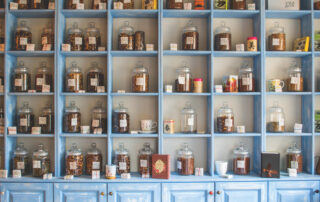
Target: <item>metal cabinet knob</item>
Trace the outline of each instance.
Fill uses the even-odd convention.
[[[217,191],[217,194],[220,195],[222,193],[219,191]]]
[[[106,194],[103,192],[101,192],[101,196],[104,196]]]
[[[4,192],[0,192],[1,195],[4,195],[6,193]]]
[[[113,194],[113,192],[109,192],[109,195],[112,196]]]
[[[211,192],[210,190],[209,195],[213,195],[214,194],[212,190]]]
[[[315,190],[315,192],[317,195],[320,191],[319,190]]]

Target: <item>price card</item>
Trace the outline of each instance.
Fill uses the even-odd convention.
[[[140,167],[145,168],[147,168],[148,164],[148,161],[144,159],[141,159],[140,162]]]
[[[100,179],[100,170],[92,170],[92,180],[96,179]]]
[[[26,49],[28,51],[34,51],[35,49],[35,44],[27,44]]]
[[[102,128],[95,128],[94,130],[94,134],[102,134]]]
[[[295,122],[294,129],[301,130],[303,129],[303,124],[296,123]]]
[[[127,91],[123,90],[118,90],[117,93],[125,93]]]
[[[49,180],[52,179],[53,176],[52,173],[48,173],[47,176],[48,181]]]
[[[218,93],[222,93],[223,91],[222,85],[215,85],[215,92]]]
[[[192,10],[192,3],[184,3],[184,10]]]
[[[55,9],[55,2],[49,2],[48,9],[53,10]]]
[[[195,168],[195,176],[204,176],[204,169],[202,168]]]
[[[146,44],[146,51],[154,51],[154,44]]]
[[[255,3],[251,3],[247,4],[247,9],[250,10],[255,10]]]
[[[0,170],[0,178],[7,178],[8,176],[8,170]]]
[[[65,177],[64,175],[64,180],[73,180],[74,178],[74,176],[72,175],[66,175]]]
[[[106,10],[106,6],[107,8],[106,4],[107,3],[99,3],[99,10]]]
[[[245,47],[244,44],[236,44],[236,51],[245,51]]]
[[[44,44],[42,48],[42,51],[51,51],[51,44]]]
[[[87,91],[83,90],[79,90],[78,93],[85,93]]]
[[[28,93],[36,93],[36,90],[28,90]]]
[[[104,93],[105,91],[105,87],[103,86],[97,86],[97,93]]]
[[[245,133],[245,126],[237,126],[237,133]]]
[[[36,134],[35,135],[41,134],[41,127],[32,127],[32,134]]]
[[[13,170],[13,178],[21,178],[21,170]]]
[[[43,174],[43,180],[47,180],[48,178],[48,174]]]
[[[142,174],[142,176],[140,177],[145,178],[150,178],[150,176],[147,172],[147,174]]]
[[[121,2],[114,2],[114,9],[117,10],[122,10],[123,8],[123,3]]]
[[[178,47],[177,49],[177,44],[175,43],[170,43],[170,50],[175,51],[177,51]]]
[[[62,44],[62,51],[71,51],[71,47],[70,44]]]
[[[18,8],[18,3],[12,2],[10,2],[10,10],[17,10]]]
[[[165,92],[170,93],[174,92],[173,91],[173,86],[171,85],[165,85]]]
[[[8,133],[9,135],[13,135],[17,134],[17,128],[15,127],[8,127]]]
[[[121,176],[122,179],[130,179],[131,178],[131,174],[129,173],[122,173]]]
[[[89,134],[90,132],[90,126],[81,126],[81,134]]]
[[[0,51],[4,51],[5,48],[5,44],[0,44]]]
[[[194,40],[194,38],[192,37],[186,37],[186,44],[191,45],[193,44]]]
[[[50,91],[50,85],[42,85],[42,92],[45,93],[49,93]]]
[[[80,10],[84,10],[84,3],[79,3],[76,5],[76,9]]]
[[[105,47],[98,47],[98,51],[105,51],[106,50]]]

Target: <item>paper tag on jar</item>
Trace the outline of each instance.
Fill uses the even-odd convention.
[[[229,45],[229,39],[227,38],[220,38],[220,45],[226,46]]]
[[[92,120],[92,127],[99,127],[100,121],[98,120]]]
[[[41,162],[38,160],[33,160],[33,169],[36,168],[41,168]]]
[[[10,10],[17,10],[18,8],[18,3],[12,2],[10,2]]]
[[[184,9],[185,10],[192,10],[192,3],[184,3],[184,7],[183,5]]]
[[[20,4],[27,4],[27,0],[20,0],[19,3]]]
[[[71,51],[71,47],[70,44],[62,44],[62,51],[67,51],[67,52]]]
[[[121,2],[114,2],[114,9],[117,10],[122,10],[123,8],[123,3]]]
[[[251,79],[247,77],[246,78],[242,78],[242,85],[247,86],[251,84],[251,81],[250,83]]]
[[[102,128],[95,128],[93,132],[95,134],[102,134]]]
[[[298,169],[298,162],[296,161],[292,161],[290,162],[291,168],[296,169]]]
[[[232,119],[225,119],[225,126],[228,127],[232,127],[233,123]]]
[[[71,86],[75,86],[75,82],[76,84],[75,79],[68,79],[68,86],[73,87]]]
[[[145,85],[145,79],[143,78],[137,78],[136,81],[136,85],[141,86]]]
[[[237,160],[237,168],[240,169],[238,168],[244,169],[245,167],[245,161],[243,160]]]
[[[8,170],[1,169],[0,172],[0,178],[8,178]]]
[[[42,88],[42,92],[45,93],[49,93],[50,91],[50,85],[43,85]]]
[[[194,40],[194,38],[192,37],[186,37],[186,44],[191,45],[189,44],[193,44]]]
[[[48,9],[50,10],[54,10],[55,8],[55,2],[49,2]]]
[[[4,51],[5,48],[5,44],[0,44],[0,51]]]
[[[177,51],[177,44],[175,43],[170,43],[170,50],[173,51]]]
[[[25,169],[25,165],[23,161],[19,162],[17,162],[17,169],[21,169],[19,170],[23,169],[21,170]]]
[[[18,87],[22,86],[22,79],[15,79],[14,84],[14,85]]]
[[[32,132],[31,133],[35,135],[37,135],[41,134],[41,127],[32,127]]]
[[[77,162],[69,162],[69,166],[70,170],[76,170],[77,168]]]
[[[101,10],[106,10],[107,4],[105,3],[99,3],[98,7],[100,11]]]
[[[82,38],[80,37],[75,37],[75,45],[82,45]]]
[[[126,127],[127,127],[127,120],[120,120],[120,126],[121,128]]]
[[[125,44],[128,44],[128,37],[122,37],[120,38],[121,44],[127,45]]]
[[[194,118],[188,118],[187,121],[188,126],[193,126],[194,124]]]
[[[71,126],[77,126],[77,118],[72,118],[71,121]]]
[[[15,127],[8,127],[8,133],[9,135],[13,135],[17,134],[17,128]]]
[[[291,77],[290,83],[293,84],[299,84],[300,80],[300,78],[298,77]]]
[[[45,117],[41,117],[40,115],[39,120],[39,125],[46,125],[47,123],[47,118]]]
[[[21,37],[19,41],[20,43],[20,45],[27,45],[28,43],[28,39],[24,37]]]
[[[80,127],[81,131],[81,134],[89,134],[90,132],[90,126],[82,126]]]
[[[146,44],[146,51],[154,51],[154,44]]]
[[[42,48],[42,51],[51,51],[51,44],[44,44]]]
[[[183,77],[179,76],[178,79],[178,83],[184,85],[185,83],[185,77]]]
[[[98,46],[98,51],[105,51],[105,47],[100,46],[99,48]]]
[[[21,178],[21,170],[17,169],[16,169],[12,171],[13,175],[13,178]]]
[[[34,51],[35,49],[35,44],[27,44],[26,49],[28,51]]]
[[[119,162],[119,170],[126,170],[127,169],[126,162]]]
[[[280,39],[278,38],[273,38],[272,41],[272,45],[275,46],[279,46],[280,44]]]
[[[147,168],[148,164],[148,161],[143,159],[141,159],[140,162],[140,167]]]
[[[182,165],[181,161],[177,161],[177,169],[182,169]]]
[[[20,126],[27,126],[28,121],[26,120],[28,119],[22,118],[20,120]]]
[[[76,9],[79,10],[84,10],[84,3],[79,3],[76,5]]]
[[[44,79],[42,78],[37,78],[36,81],[36,85],[41,86],[39,85],[43,85],[44,81]]]
[[[104,93],[105,91],[105,87],[103,86],[97,86],[97,93]]]
[[[92,180],[96,179],[100,179],[100,170],[92,170]]]
[[[96,37],[89,37],[89,44],[96,44]]]
[[[92,162],[92,169],[96,170],[99,169],[100,169],[100,162],[94,162],[96,161]]]
[[[247,9],[250,10],[255,10],[255,3],[251,3],[247,4]]]
[[[96,78],[91,78],[90,81],[91,86],[98,86],[98,79]]]

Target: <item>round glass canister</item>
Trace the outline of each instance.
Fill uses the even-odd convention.
[[[64,132],[69,133],[80,133],[81,120],[81,116],[80,109],[76,106],[74,101],[71,101],[68,108],[67,106],[65,109],[64,116]]]
[[[130,159],[128,150],[125,148],[123,143],[119,143],[119,148],[115,150],[114,163],[117,167],[117,174],[121,175],[123,173],[130,173]]]
[[[243,143],[240,143],[239,147],[234,150],[233,153],[233,168],[234,174],[241,175],[248,175],[250,171],[250,157],[249,152],[246,147]]]
[[[68,68],[67,71],[65,83],[65,88],[66,92],[78,92],[82,90],[83,90],[83,75],[81,71],[80,66],[79,68],[76,62],[72,62],[71,65],[72,66]]]
[[[199,33],[197,27],[193,24],[194,23],[190,20],[186,26],[185,26],[183,30],[182,41],[182,50],[199,50]]]
[[[88,175],[92,175],[92,171],[102,171],[102,155],[100,150],[96,147],[96,143],[92,143],[91,146],[91,147],[88,151],[86,157],[86,174]]]
[[[54,133],[54,114],[53,109],[51,104],[48,104],[44,109],[43,107],[42,112],[40,116],[39,117],[39,123],[38,121],[40,128],[41,126],[41,133],[46,134],[50,134]]]
[[[21,21],[19,25],[16,29],[15,34],[15,50],[26,50],[27,44],[31,44],[32,42],[32,34],[29,27],[27,25],[25,20]]]
[[[84,38],[84,50],[87,51],[97,51],[99,46],[101,46],[101,40],[100,31],[99,29],[95,27],[95,23],[90,21],[89,26],[85,31]]]
[[[197,114],[195,110],[196,109],[193,109],[190,102],[187,102],[181,112],[181,132],[184,133],[196,133],[197,131]]]
[[[129,26],[129,22],[127,21],[125,21],[123,25],[120,29],[119,31],[118,42],[118,49],[121,50],[134,50],[134,31],[133,27]]]
[[[234,116],[233,109],[228,107],[228,104],[226,103],[224,103],[222,107],[218,110],[217,119],[217,131],[220,133],[232,133],[234,130]]]
[[[41,62],[40,66],[37,70],[37,73],[35,77],[35,88],[37,92],[50,92],[52,91],[54,87],[53,84],[53,80],[52,75],[47,67],[47,63],[45,62]]]
[[[52,24],[49,24],[49,26],[44,28],[42,33],[41,36],[41,50],[45,51],[54,50],[54,30]]]
[[[268,120],[267,127],[267,131],[270,132],[284,132],[285,130],[285,115],[283,109],[279,106],[277,102],[275,102],[273,106],[269,108]]]
[[[78,28],[78,23],[74,22],[71,28],[68,29],[67,38],[67,43],[70,44],[71,48],[71,51],[82,51],[83,47],[83,33],[82,29]]]
[[[132,91],[135,92],[148,92],[149,90],[149,73],[147,68],[142,65],[144,64],[140,63],[139,62],[133,71],[132,82]]]
[[[184,143],[183,148],[178,151],[177,166],[177,170],[178,174],[183,175],[193,175],[194,173],[194,158],[193,153],[189,148],[187,143]]]
[[[268,38],[269,50],[272,51],[285,51],[286,49],[286,35],[284,31],[284,27],[280,27],[279,23],[277,22],[275,22],[274,25],[274,27],[270,29],[269,37]]]
[[[21,174],[22,176],[28,174],[29,172],[29,167],[30,169],[29,162],[28,152],[27,150],[24,146],[24,143],[18,143],[18,144],[14,152],[13,153],[13,169],[16,170],[21,170]]]
[[[255,90],[255,81],[253,73],[253,68],[248,64],[250,63],[246,62],[244,63],[243,63],[240,69],[239,74],[239,91],[242,92],[254,92]]]
[[[287,150],[287,156],[286,154],[287,162],[287,168],[297,169],[297,172],[300,173],[303,171],[303,157],[300,147],[299,149],[296,142],[294,142]]]
[[[23,61],[19,61],[16,68],[14,69],[13,84],[12,84],[14,93],[15,92],[29,92],[27,91],[31,89],[31,79],[30,74],[28,68],[24,66],[24,62]]]
[[[183,64],[185,65],[181,68],[179,68],[176,70],[177,74],[177,78],[175,81],[175,88],[176,92],[191,92],[192,90],[192,80],[191,71],[189,67],[188,68],[186,63]]]
[[[296,61],[294,61],[289,69],[288,73],[289,73],[288,77],[287,82],[288,89],[287,90],[291,92],[302,92],[303,90],[303,84],[304,80],[302,74],[302,70],[301,68]]]
[[[44,150],[44,146],[43,144],[39,144],[37,149],[33,152],[32,173],[33,177],[41,177],[45,174],[49,173],[50,171],[50,159],[47,151]]]
[[[130,117],[128,113],[128,109],[124,107],[124,105],[123,103],[119,103],[119,106],[113,110],[112,119],[112,132],[117,133],[128,133],[129,131],[130,121]]]
[[[24,102],[22,107],[18,110],[17,123],[18,127],[17,128],[18,133],[31,133],[31,130],[34,125],[34,116],[32,108],[29,107],[29,103],[28,102]]]
[[[214,43],[214,47],[215,51],[230,51],[232,47],[231,46],[232,42],[231,33],[231,29],[225,25],[225,22],[221,22],[221,23],[220,27],[217,28],[215,32]]]
[[[151,176],[152,172],[152,156],[153,152],[151,148],[150,147],[150,143],[144,143],[144,147],[139,151],[139,171],[140,175],[144,178],[148,178]]]
[[[99,134],[103,133],[107,133],[107,114],[105,108],[102,107],[102,103],[100,102],[98,102],[96,106],[93,110],[92,113],[92,117],[91,132],[95,134],[97,133]]]
[[[67,151],[66,158],[66,174],[68,175],[81,176],[83,171],[83,164],[84,164],[82,152],[77,146],[74,142],[69,150]]]
[[[94,62],[90,64],[92,65],[91,66],[87,74],[87,92],[98,92],[98,87],[104,87],[104,74],[101,69],[100,67],[99,69],[98,63]]]

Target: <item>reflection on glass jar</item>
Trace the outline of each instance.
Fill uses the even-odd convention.
[[[287,162],[287,168],[297,169],[298,174],[299,173],[303,171],[303,156],[301,152],[301,149],[299,149],[296,142],[294,142],[287,150],[287,156],[286,154]]]
[[[39,144],[37,150],[36,149],[33,153],[32,166],[32,176],[35,177],[41,177],[45,174],[49,173],[50,171],[50,159],[48,155],[48,152],[44,150],[44,146],[43,144]]]
[[[31,130],[34,125],[34,115],[32,110],[29,106],[29,104],[28,102],[24,102],[22,107],[18,110],[17,121],[17,132],[20,133],[31,133]]]
[[[284,132],[285,130],[285,117],[283,109],[280,107],[279,107],[277,102],[275,102],[273,106],[269,108],[268,120],[267,127],[267,131],[270,132]]]
[[[68,108],[67,106],[65,109],[63,125],[64,123],[64,132],[69,133],[78,133],[80,132],[81,120],[81,116],[80,109],[76,106],[74,101],[71,101]]]
[[[13,154],[13,169],[16,170],[21,170],[21,175],[23,176],[27,174],[29,174],[29,169],[30,169],[28,153],[27,149],[24,147],[24,143],[18,143],[18,144]]]
[[[82,152],[77,146],[74,142],[69,150],[67,151],[66,156],[66,174],[68,175],[81,176],[83,172],[84,164]]]
[[[120,175],[123,173],[130,173],[130,158],[128,152],[127,148],[126,150],[123,143],[119,143],[119,148],[115,150],[114,161],[113,161],[117,168],[117,174]]]
[[[232,133],[234,130],[234,114],[232,108],[229,108],[227,103],[224,103],[222,107],[218,110],[217,119],[217,132],[222,133]]]
[[[248,175],[250,171],[250,156],[248,151],[246,147],[243,143],[240,143],[240,146],[233,151],[233,170],[234,174],[241,175]]]
[[[183,175],[193,175],[194,173],[194,158],[193,153],[189,148],[187,143],[184,143],[183,148],[182,148],[178,151],[177,164],[177,170],[178,174]]]
[[[31,80],[28,68],[24,66],[24,62],[23,61],[19,61],[14,71],[14,75],[12,80],[13,84],[12,84],[14,93],[15,92],[29,92],[27,91],[31,89]]]
[[[112,117],[112,132],[115,133],[128,133],[129,131],[130,122],[130,118],[128,113],[128,109],[124,107],[123,103],[119,103],[119,106],[113,110]]]
[[[190,102],[187,102],[181,112],[181,132],[184,133],[196,133],[197,131],[197,114],[195,110],[192,107]]]
[[[302,71],[301,68],[296,61],[294,61],[289,69],[288,74],[289,72],[289,76],[287,80],[287,84],[288,88],[287,90],[293,92],[302,92],[303,90],[303,84],[304,80],[302,75]]]

